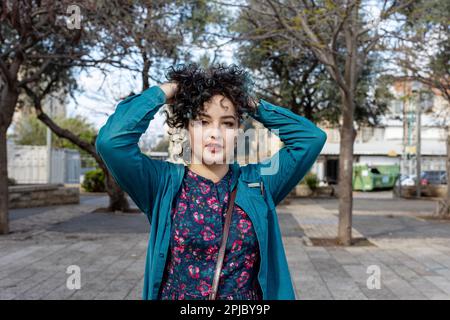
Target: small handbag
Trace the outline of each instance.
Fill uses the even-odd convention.
[[[228,237],[231,222],[231,218],[233,211],[234,204],[237,190],[237,185],[232,192],[229,200],[226,215],[223,233],[221,245],[219,250],[218,257],[216,264],[214,276],[212,286],[212,291],[209,295],[208,300],[215,300],[217,293],[219,280],[224,258],[226,245]]]

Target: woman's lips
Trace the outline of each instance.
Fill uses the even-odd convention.
[[[207,145],[206,146],[206,147],[209,151],[214,152],[218,151],[222,149],[222,146],[219,144],[209,144]]]

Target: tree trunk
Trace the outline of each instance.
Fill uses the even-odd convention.
[[[7,127],[4,125],[0,125],[0,234],[9,234],[8,209],[9,198],[8,191],[8,184],[7,161],[7,142],[6,137]]]
[[[450,125],[447,130],[447,159],[446,163],[447,179],[447,199],[446,197],[447,207],[446,205],[447,211],[443,213],[445,214],[443,215],[449,216],[450,214],[450,169]]]
[[[338,242],[343,245],[351,245],[352,233],[352,206],[353,202],[352,193],[353,185],[352,181],[353,169],[353,146],[356,133],[353,124],[353,117],[354,103],[352,97],[348,98],[346,94],[342,92],[343,114],[342,112],[343,120],[340,135],[341,138],[340,147],[338,193],[339,199],[339,215]]]
[[[149,88],[149,77],[151,65],[151,60],[149,60],[146,54],[143,51],[142,56],[144,64],[143,65],[143,69],[141,73],[142,77],[143,85],[143,90]]]
[[[105,185],[106,191],[109,197],[109,205],[107,209],[108,212],[113,212],[117,211],[126,212],[130,212],[134,211],[130,209],[129,203],[123,191],[120,187],[107,169],[106,165],[102,161],[99,165],[105,174]]]
[[[0,234],[5,234],[9,233],[9,216],[8,210],[9,204],[8,183],[7,160],[7,129],[11,123],[18,97],[18,91],[10,88],[6,85],[1,86],[0,82],[1,91],[0,108]]]

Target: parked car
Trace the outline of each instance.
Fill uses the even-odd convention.
[[[414,186],[416,182],[416,175],[402,175],[397,179],[396,183],[396,187],[397,185],[398,187],[401,182],[401,186]]]
[[[423,171],[421,175],[421,185],[427,185],[432,184],[430,185],[443,184],[447,184],[447,176],[446,171],[442,170],[438,170],[434,171]]]

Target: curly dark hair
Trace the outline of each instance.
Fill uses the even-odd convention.
[[[256,99],[253,94],[253,87],[254,83],[249,73],[242,68],[234,64],[227,66],[221,63],[208,67],[206,70],[200,67],[196,62],[186,64],[179,64],[168,68],[169,70],[166,74],[168,82],[178,82],[178,89],[170,105],[171,113],[168,113],[165,109],[167,125],[171,128],[188,128],[189,119],[196,119],[198,115],[204,113],[204,103],[209,101],[214,95],[219,94],[225,96],[232,102],[235,107],[239,123],[243,120],[245,115],[254,112],[251,102],[255,103]]]

